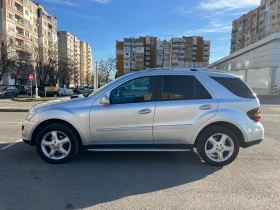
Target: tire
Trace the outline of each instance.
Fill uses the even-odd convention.
[[[76,133],[72,131],[73,129],[66,125],[60,123],[56,123],[46,127],[41,130],[36,138],[36,149],[39,156],[45,161],[52,164],[60,164],[69,161],[76,156],[79,150],[79,138]],[[56,136],[58,141],[54,141],[51,139]],[[64,143],[61,141],[63,139]],[[61,152],[63,150],[64,154]],[[65,138],[68,137],[68,139]]]
[[[204,161],[212,165],[217,166],[224,166],[229,164],[234,161],[237,156],[239,152],[240,145],[238,140],[236,136],[232,131],[227,128],[219,126],[215,126],[207,128],[204,132],[199,135],[199,136],[196,143],[196,148],[199,155]],[[225,143],[223,145],[223,139],[225,139]]]

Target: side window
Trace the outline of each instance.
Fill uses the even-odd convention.
[[[245,83],[239,78],[220,77],[219,77],[210,77],[220,84],[230,91],[232,93],[239,97],[244,98],[256,98],[253,92],[246,83]]]
[[[163,88],[162,95],[162,100],[187,100],[194,99],[194,78],[193,76],[173,75],[165,75],[164,78]]]
[[[162,100],[186,100],[205,99],[210,99],[212,98],[208,91],[205,88],[194,76],[178,75],[165,75],[164,78],[163,88],[162,95]]]
[[[202,84],[195,78],[195,99],[212,99],[212,96],[210,94]]]
[[[133,103],[140,102],[146,102],[153,101],[154,99],[153,93],[156,76],[151,76],[149,77],[145,77],[137,78],[125,83],[111,91],[110,96],[110,103],[113,104]]]

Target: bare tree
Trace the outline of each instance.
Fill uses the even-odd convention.
[[[90,85],[91,87],[93,83],[92,82],[93,74],[89,71],[87,71],[85,76],[85,80],[86,84],[89,88]]]
[[[75,73],[76,69],[75,70],[74,64],[71,60],[65,57],[60,57],[59,59],[58,72],[60,84],[69,88],[70,83],[71,83],[73,80],[75,84],[77,82],[74,77],[75,77]]]
[[[112,57],[109,57],[105,60],[101,59],[98,63],[98,69],[100,73],[104,76],[104,81],[108,83],[110,80],[110,76],[111,76],[115,75],[116,69],[116,59]]]
[[[15,79],[14,85],[17,85],[19,79],[23,79],[27,80],[28,79],[28,75],[33,72],[33,67],[31,61],[31,56],[30,52],[26,51],[18,51],[18,58],[14,62],[10,69],[10,73],[14,75],[14,79]]]
[[[58,73],[57,69],[59,64],[58,61],[58,51],[57,47],[55,47],[47,48],[38,46],[38,44],[34,43],[33,48],[33,62],[35,63],[36,69],[40,82],[41,86],[47,83],[50,85],[56,84],[58,79]]]
[[[13,66],[15,61],[17,57],[17,54],[14,48],[14,42],[13,38],[4,34],[1,34],[0,37],[0,55],[1,53],[0,60],[0,82],[2,79],[4,74],[9,73],[10,68]]]

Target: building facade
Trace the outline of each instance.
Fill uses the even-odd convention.
[[[1,6],[0,15],[1,19],[0,23],[1,37],[2,42],[6,42],[10,49],[14,52],[9,55],[17,58],[22,60],[21,55],[30,53],[30,59],[35,69],[35,62],[36,58],[34,57],[39,48],[43,48],[46,49],[42,55],[42,63],[47,59],[49,50],[54,51],[57,49],[57,34],[56,36],[57,21],[55,17],[46,12],[43,6],[37,3],[35,3],[29,0],[9,0],[5,1],[1,1]],[[0,82],[0,84],[5,85],[13,85],[14,83],[13,75],[6,73]],[[23,75],[22,74],[23,78],[19,78],[19,83],[23,84],[28,82],[28,75]]]
[[[176,68],[190,68],[194,67],[201,68],[209,64],[210,54],[210,47],[211,41],[207,40],[205,40],[201,37],[194,36],[192,37],[172,38],[170,42],[171,51],[170,49],[171,56],[171,67]]]
[[[62,60],[66,61],[69,67],[73,68],[73,72],[72,73],[70,86],[84,86],[91,85],[92,69],[92,54],[90,45],[88,43],[81,41],[75,36],[66,31],[60,31],[58,32],[59,42],[59,58],[62,62]]]
[[[145,69],[154,68],[156,67],[157,45],[157,38],[155,37],[145,36],[147,37],[131,38],[126,38],[122,41],[116,41],[116,60],[117,72],[118,76],[132,72],[134,72]]]
[[[233,53],[268,36],[272,34],[280,31],[280,0],[260,0],[260,6],[253,10],[243,15],[239,18],[233,21],[232,23],[231,46],[230,52]]]
[[[116,59],[117,75],[119,76],[133,72],[146,69],[155,68],[188,68],[197,67],[201,68],[209,64],[210,52],[210,47],[211,41],[202,39],[204,37],[191,37],[173,38],[169,41],[170,40],[159,40],[155,37],[148,37],[132,38],[125,38],[124,41],[116,41]]]
[[[253,90],[256,94],[261,95],[272,95],[273,91],[274,85],[277,85],[279,94],[280,88],[280,32],[274,33],[269,36],[262,39],[256,42],[213,63],[208,67],[228,72],[240,76]]]
[[[91,83],[92,79],[91,80],[92,76],[92,50],[89,44],[83,41],[80,41],[80,70],[81,68],[80,75],[80,85],[82,86],[86,86],[91,85],[88,83]]]

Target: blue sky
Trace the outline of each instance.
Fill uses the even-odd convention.
[[[82,40],[89,43],[92,47],[93,51],[93,59],[96,60],[110,56],[115,56],[115,40],[121,40],[125,37],[152,36],[156,36],[161,39],[169,39],[173,37],[192,36],[196,35],[212,41],[211,46],[211,51],[210,62],[213,62],[229,54],[230,48],[231,25],[232,21],[248,11],[257,7],[261,1],[258,0],[36,0],[45,7],[46,11],[57,17],[58,21],[58,30],[64,30],[68,31]]]

